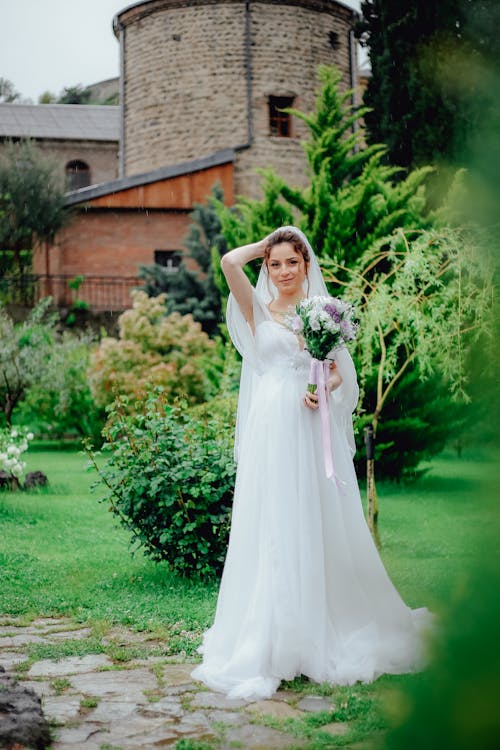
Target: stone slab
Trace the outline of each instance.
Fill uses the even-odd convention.
[[[246,712],[262,715],[268,715],[277,718],[298,718],[304,715],[303,712],[292,707],[284,701],[273,700],[263,700],[254,702],[245,708]]]
[[[22,634],[10,636],[0,637],[0,649],[8,648],[8,649],[25,646],[34,643],[50,643],[50,641],[46,638],[34,633],[22,633]]]
[[[195,711],[191,712],[186,712],[179,722],[177,724],[176,728],[179,734],[199,736],[211,732],[211,726],[207,715],[201,711]]]
[[[162,670],[162,680],[166,686],[176,686],[194,682],[191,675],[195,665],[189,664],[165,664]]]
[[[38,696],[42,698],[56,695],[54,691],[49,682],[36,680],[28,681],[29,680],[24,680],[19,682],[19,684],[26,688],[34,691]]]
[[[198,693],[191,702],[191,706],[198,708],[227,709],[234,709],[246,706],[248,702],[241,699],[233,699],[227,698],[223,693],[203,692]]]
[[[43,707],[43,712],[50,721],[55,721],[59,723],[65,723],[75,718],[80,713],[80,696],[70,695],[46,697],[42,701]]]
[[[89,721],[97,723],[109,723],[117,721],[121,721],[130,717],[137,711],[137,704],[134,700],[128,701],[107,699],[100,701],[98,705],[89,715]]]
[[[72,622],[68,619],[63,617],[62,618],[48,617],[42,617],[36,619],[32,621],[31,626],[40,628],[55,627],[64,627]]]
[[[124,701],[134,701],[142,703],[148,703],[143,691],[157,689],[158,685],[156,677],[148,669],[141,668],[130,670],[113,670],[75,675],[71,681],[76,690],[87,695],[102,697],[114,696]]]
[[[297,702],[297,708],[303,711],[310,712],[333,711],[335,708],[333,701],[322,696],[311,695],[307,695]]]
[[[42,660],[33,664],[28,673],[28,676],[33,677],[43,676],[54,677],[85,673],[91,672],[100,668],[112,665],[112,662],[106,654],[90,654],[83,656],[74,656],[68,657],[58,660]]]
[[[235,743],[240,743],[240,747],[247,749],[258,750],[282,750],[300,747],[303,743],[295,738],[282,732],[266,727],[251,724],[229,729],[225,732],[225,746],[229,747]]]
[[[110,745],[127,746],[127,742],[137,744],[150,742],[148,738],[151,735],[162,735],[163,732],[169,739],[172,733],[174,737],[176,733],[172,731],[172,724],[162,719],[146,719],[135,712],[125,719],[119,721],[111,722],[103,727],[108,731],[108,738],[104,741]]]
[[[88,750],[94,742],[98,748],[102,744],[106,743],[109,732],[99,724],[88,721],[76,727],[59,727],[54,730],[55,740],[52,746],[53,750],[57,750],[70,747],[74,750],[83,746]]]
[[[179,698],[172,696],[167,696],[157,701],[151,702],[144,706],[140,707],[139,712],[142,716],[149,717],[157,717],[162,716],[166,718],[175,719],[182,717],[185,711],[181,706]]]
[[[91,633],[91,628],[82,628],[77,630],[65,630],[50,632],[46,634],[51,640],[82,640],[88,637]]]
[[[216,709],[209,711],[206,715],[211,727],[215,724],[224,724],[232,726],[240,726],[248,721],[248,718],[246,714],[242,712],[237,712]]]
[[[20,663],[26,660],[26,655],[15,651],[4,651],[0,653],[0,665],[8,672],[12,671],[15,666]]]
[[[160,644],[160,639],[152,633],[146,631],[142,632],[135,631],[119,626],[112,626],[102,638],[102,644],[111,644],[127,646],[138,644],[142,644],[153,645],[157,643]]]
[[[349,730],[349,726],[347,723],[337,722],[333,722],[319,727],[318,729],[329,734],[333,736],[340,736],[346,734]]]

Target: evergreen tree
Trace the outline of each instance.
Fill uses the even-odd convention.
[[[498,70],[500,53],[496,33],[500,20],[500,6],[496,0],[427,0],[419,3],[412,0],[364,0],[361,5],[363,18],[357,29],[363,44],[369,48],[372,74],[364,99],[372,111],[366,114],[369,141],[387,143],[389,163],[409,168],[428,163],[464,164],[475,133],[494,103],[496,94],[491,72]]]
[[[322,86],[318,94],[315,111],[310,114],[293,112],[308,125],[310,136],[304,145],[309,165],[309,185],[302,191],[289,186],[270,169],[263,173],[263,196],[261,200],[242,199],[232,208],[217,204],[223,232],[230,248],[260,239],[281,224],[294,223],[302,228],[318,253],[325,270],[334,269],[330,291],[341,296],[343,287],[352,277],[352,272],[373,248],[383,248],[397,229],[426,230],[440,224],[446,216],[444,207],[432,214],[427,207],[425,181],[431,170],[428,166],[412,171],[401,181],[394,180],[399,169],[382,164],[385,147],[381,144],[365,145],[362,129],[353,128],[364,114],[364,110],[355,111],[350,102],[350,92],[339,93],[339,73],[333,69],[324,67],[318,72]],[[384,402],[384,416],[379,425],[379,475],[397,478],[414,474],[419,461],[440,451],[453,426],[456,409],[451,407],[451,396],[438,375],[429,378],[425,386],[415,386],[419,370],[409,364]],[[377,376],[366,374],[362,409],[369,415],[376,401]],[[372,267],[362,268],[368,287],[378,274],[387,274],[389,290],[391,276],[388,261],[382,260]],[[378,366],[377,353],[373,358],[374,373]],[[359,438],[358,448],[362,447],[362,430],[358,430]],[[359,372],[368,368],[356,361]]]
[[[139,276],[144,282],[141,288],[150,296],[156,296],[162,293],[167,293],[166,303],[167,313],[178,312],[182,315],[191,314],[195,321],[199,322],[207,333],[214,335],[222,319],[220,292],[214,278],[217,271],[217,261],[227,248],[226,242],[221,230],[221,224],[215,206],[224,199],[221,185],[215,185],[211,196],[206,204],[196,204],[190,216],[192,220],[185,242],[187,251],[186,262],[183,258],[176,273],[170,272],[158,264],[144,265],[139,268]],[[189,264],[189,260],[194,261],[197,267],[193,269]]]
[[[428,166],[415,170],[399,183],[394,179],[400,168],[386,166],[382,161],[386,149],[383,144],[366,145],[360,122],[366,109],[355,110],[351,103],[352,91],[339,92],[340,72],[333,67],[321,66],[318,71],[318,80],[322,84],[317,95],[315,112],[308,114],[292,109],[293,114],[305,122],[309,130],[309,137],[303,145],[307,156],[309,184],[304,190],[292,188],[271,169],[263,171],[263,198],[259,200],[242,199],[234,208],[229,209],[219,203],[218,208],[224,234],[231,247],[260,239],[281,224],[296,223],[304,230],[318,255],[334,259],[337,264],[350,266],[380,238],[388,235],[398,228],[429,228],[436,218],[428,211],[425,190],[425,181],[432,169]]]

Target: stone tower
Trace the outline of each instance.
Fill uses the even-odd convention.
[[[292,185],[304,182],[305,159],[300,142],[306,132],[298,118],[289,118],[280,111],[286,105],[309,111],[313,108],[317,66],[324,63],[337,65],[341,69],[346,87],[355,85],[355,45],[351,34],[355,13],[340,2],[329,0],[151,0],[126,7],[114,18],[114,30],[120,41],[122,105],[121,175],[129,176],[208,155],[226,148],[235,149],[235,192],[255,196],[259,179],[254,169],[273,165]]]

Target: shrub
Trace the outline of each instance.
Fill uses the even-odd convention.
[[[1,305],[0,308],[0,421],[8,425],[14,420],[37,433],[58,437],[69,433],[98,439],[104,419],[104,413],[96,407],[91,394],[86,375],[89,361],[89,349],[93,342],[93,337],[86,333],[58,332],[58,314],[50,310],[52,298],[46,297],[36,306],[24,322],[16,323]]]
[[[235,472],[232,454],[234,430],[235,396],[210,402],[212,407],[194,415],[189,412],[186,400],[181,400],[173,405],[168,403],[166,390],[156,389],[145,401],[130,408],[126,398],[118,398],[111,410],[104,433],[106,440],[102,450],[109,456],[105,465],[101,468],[90,450],[93,462],[107,491],[103,500],[109,503],[111,510],[132,533],[133,540],[155,561],[166,560],[174,571],[185,576],[213,577],[221,573],[227,545]]]
[[[207,364],[214,349],[214,344],[190,315],[182,316],[177,312],[166,316],[164,294],[150,298],[142,291],[136,291],[132,293],[133,307],[121,315],[119,321],[119,339],[105,337],[92,355],[89,378],[94,399],[99,406],[109,405],[118,394],[130,397],[129,402],[121,401],[131,405],[144,396],[148,389],[154,386],[161,386],[170,399],[183,396],[192,404],[202,402],[210,395],[211,385],[207,370]]]
[[[88,333],[64,332],[53,336],[44,367],[26,390],[24,398],[19,404],[15,412],[15,423],[28,425],[37,435],[45,435],[52,439],[66,437],[89,437],[98,443],[105,420],[105,412],[95,404],[88,384],[87,373],[90,357],[90,347],[95,343],[93,337]]]

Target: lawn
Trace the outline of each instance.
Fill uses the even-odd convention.
[[[120,527],[105,505],[98,502],[99,493],[89,491],[95,475],[86,471],[87,457],[75,450],[45,451],[31,451],[28,458],[29,470],[42,469],[49,477],[50,487],[35,491],[0,494],[0,569],[2,575],[0,613],[18,616],[69,615],[83,621],[105,620],[149,629],[182,623],[182,630],[199,631],[209,624],[215,604],[216,585],[187,581],[174,576],[166,565],[152,563],[138,551],[131,557],[128,533]],[[427,606],[438,612],[446,608],[479,546],[480,532],[489,528],[488,516],[479,512],[478,497],[487,462],[479,457],[459,459],[448,455],[433,461],[426,476],[410,487],[385,483],[380,485],[380,526],[383,545],[382,556],[392,578],[409,606]]]
[[[87,458],[75,450],[31,450],[28,460],[30,470],[41,469],[47,473],[51,486],[34,492],[0,493],[0,614],[27,621],[36,616],[63,615],[91,625],[91,635],[82,641],[67,641],[47,650],[45,645],[31,644],[26,649],[27,665],[35,659],[96,652],[107,649],[111,658],[123,661],[149,653],[193,655],[203,629],[211,622],[217,594],[217,584],[185,581],[170,573],[166,564],[155,564],[138,552],[131,557],[129,536],[89,488],[96,476],[86,471]],[[380,529],[383,544],[382,557],[394,582],[410,607],[424,606],[441,615],[456,603],[474,561],[480,559],[487,532],[495,527],[492,505],[484,501],[492,461],[478,455],[459,458],[449,454],[432,461],[425,476],[411,486],[379,483]],[[332,716],[312,715],[302,720],[280,722],[293,735],[306,741],[310,750],[363,742],[363,748],[375,747],[403,703],[402,692],[420,686],[423,675],[383,676],[371,685],[358,685],[348,688],[312,685],[302,678],[286,686],[291,690],[331,695],[338,708]],[[101,637],[113,623],[154,632],[156,644],[145,654],[103,645]],[[320,725],[332,720],[349,722],[351,729],[346,737],[324,737]]]
[[[77,451],[36,450],[28,456],[29,470],[42,469],[48,475],[50,486],[33,492],[0,493],[0,567],[2,580],[0,592],[0,613],[26,617],[38,615],[70,615],[81,621],[105,621],[131,625],[139,629],[152,629],[177,626],[198,633],[210,623],[216,596],[216,585],[187,581],[174,576],[165,564],[155,564],[138,552],[131,556],[128,532],[120,527],[105,505],[98,501],[99,493],[90,491],[95,475],[86,471],[86,456]],[[382,556],[392,579],[410,606],[427,606],[434,611],[443,611],[460,585],[463,573],[480,548],[482,533],[491,524],[488,515],[480,512],[478,502],[489,464],[479,456],[457,460],[451,454],[434,460],[425,476],[413,485],[380,484],[380,528],[383,545]]]

